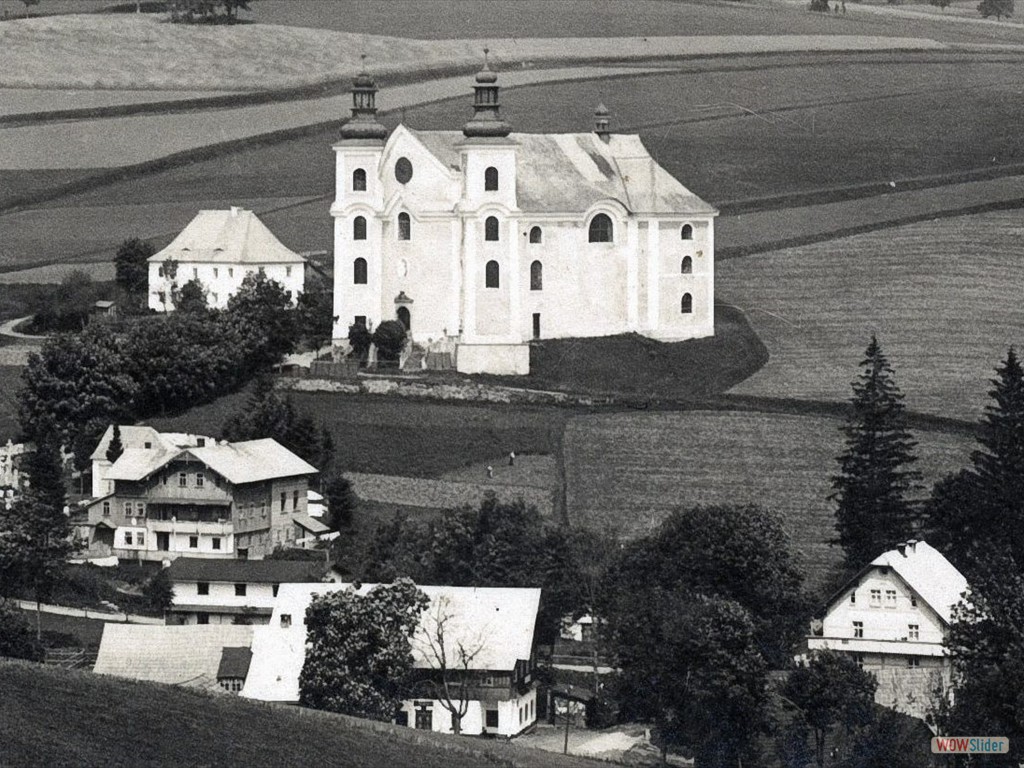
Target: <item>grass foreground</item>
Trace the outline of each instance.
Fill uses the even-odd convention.
[[[474,768],[485,765],[515,768],[580,767],[601,765],[592,761],[528,749],[512,743],[431,734],[407,728],[296,708],[274,707],[225,695],[211,695],[191,690],[12,662],[0,662],[0,744],[4,745],[0,760],[4,765],[95,766],[242,766],[329,765],[339,768],[391,768],[396,765],[423,768]],[[127,723],[132,733],[143,737],[128,736]]]

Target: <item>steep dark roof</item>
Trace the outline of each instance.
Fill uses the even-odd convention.
[[[301,583],[318,581],[326,571],[325,563],[309,561],[214,559],[180,557],[173,561],[168,570],[168,576],[171,581],[187,581],[253,583]]]
[[[252,655],[250,647],[225,647],[223,649],[217,673],[217,680],[228,678],[243,679],[247,677]]]

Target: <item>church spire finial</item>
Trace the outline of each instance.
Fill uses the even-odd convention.
[[[387,135],[387,129],[377,120],[375,99],[378,90],[373,79],[366,70],[366,53],[360,55],[361,63],[361,69],[354,79],[351,93],[353,101],[351,118],[342,126],[341,133],[342,139],[363,139],[384,140]]]
[[[489,68],[489,48],[484,47],[484,67],[476,74],[474,89],[474,115],[464,127],[463,132],[466,137],[478,137],[499,138],[508,136],[511,131],[511,126],[500,118],[499,90],[497,73]]]
[[[610,139],[609,120],[610,112],[603,103],[599,103],[594,113],[595,125],[595,134],[603,141],[607,143]]]

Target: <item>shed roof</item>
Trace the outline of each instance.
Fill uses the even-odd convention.
[[[263,264],[304,263],[305,259],[283,245],[252,211],[233,207],[227,210],[201,210],[170,244],[147,260],[152,263],[161,263],[168,259],[184,262],[198,262],[244,264]]]
[[[139,680],[185,685],[203,676],[215,679],[219,670],[224,648],[250,647],[254,627],[245,625],[213,625],[172,626],[107,623],[104,628],[94,671],[98,673]]]
[[[481,648],[469,666],[476,670],[511,671],[519,659],[528,660],[532,653],[534,630],[541,592],[540,588],[484,588],[437,586],[420,586],[431,602],[422,615],[420,629],[412,642],[414,666],[421,669],[436,668],[424,633],[432,628],[439,612],[448,619],[445,636],[449,652],[457,641],[469,648]],[[299,699],[299,675],[305,660],[306,642],[305,612],[314,595],[323,595],[342,589],[355,589],[351,584],[315,584],[282,584],[270,624],[256,628],[253,639],[253,660],[242,696],[269,701],[291,702]],[[365,583],[355,591],[363,596],[378,585]],[[281,627],[281,615],[291,616],[290,626]]]
[[[173,582],[267,583],[275,584],[288,583],[307,583],[316,581],[327,571],[324,562],[281,560],[272,559],[254,560],[180,557],[175,559],[167,569],[167,576]]]
[[[602,200],[616,200],[633,213],[715,215],[717,210],[685,187],[654,160],[637,134],[611,134],[607,143],[593,133],[557,134],[512,133],[508,138],[517,148],[516,187],[518,206],[525,212],[550,213],[554,212],[583,213]],[[418,131],[408,130],[446,167],[460,172],[461,161],[458,146],[466,140],[461,131]]]

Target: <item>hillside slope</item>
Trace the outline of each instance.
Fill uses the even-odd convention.
[[[475,768],[489,765],[510,768],[587,768],[601,763],[532,750],[509,743],[443,736],[352,718],[261,705],[226,695],[217,697],[195,691],[147,683],[137,683],[85,673],[0,661],[0,764],[15,766],[241,766],[330,765],[336,768],[393,768],[400,765],[428,768]]]

